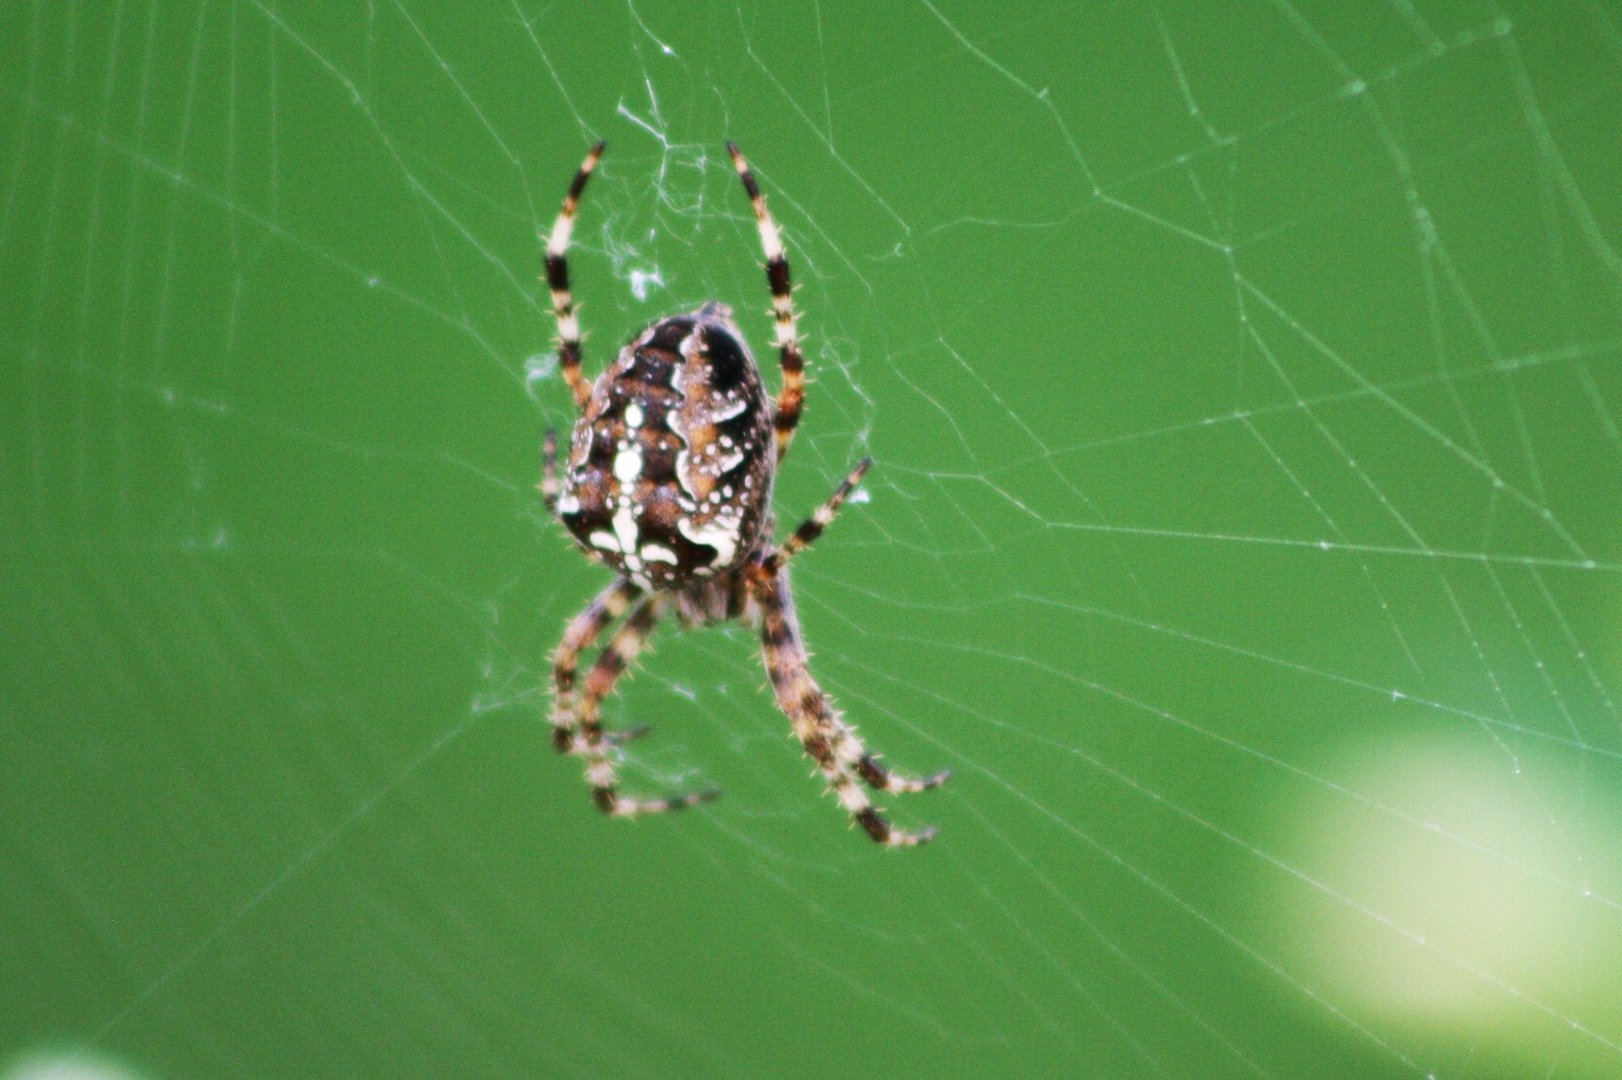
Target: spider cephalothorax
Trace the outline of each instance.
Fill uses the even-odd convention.
[[[559,365],[581,412],[560,481],[554,435],[547,435],[542,495],[584,549],[621,575],[568,625],[554,659],[554,743],[561,752],[584,755],[596,805],[609,815],[626,816],[683,808],[716,796],[714,790],[642,800],[623,796],[617,789],[614,748],[645,729],[607,733],[600,723],[600,705],[664,612],[672,608],[686,628],[737,618],[760,630],[764,662],[780,707],[845,808],[874,840],[894,846],[922,843],[935,832],[894,830],[862,789],[911,792],[939,786],[949,773],[914,779],[885,769],[866,749],[811,676],[789,586],[788,561],[820,535],[871,464],[864,459],[817,511],[782,545],[774,544],[771,499],[777,466],[788,450],[801,410],[804,383],[787,260],[776,228],[745,160],[730,142],[727,149],[750,198],[766,257],[783,382],[774,406],[729,308],[713,301],[688,314],[661,319],[631,341],[592,386],[580,372],[580,335],[568,283],[566,252],[579,197],[603,150],[598,142],[577,172],[547,244],[546,271],[559,329]],[[632,611],[603,648],[580,688],[576,688],[579,656],[628,610]]]

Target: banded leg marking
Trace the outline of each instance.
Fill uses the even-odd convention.
[[[790,272],[779,229],[767,210],[765,202],[747,162],[733,142],[727,142],[727,149],[752,205],[765,257],[766,277],[771,294],[775,326],[775,343],[779,351],[783,379],[774,415],[777,458],[779,463],[787,453],[802,412],[804,396],[804,360],[797,333],[797,315],[793,304]]]
[[[768,573],[775,573],[793,557],[816,541],[831,523],[850,494],[861,481],[873,463],[871,457],[862,459],[823,504],[817,508],[809,518],[799,526],[789,539],[766,557],[765,566]]]
[[[545,258],[545,276],[550,291],[558,332],[558,354],[561,371],[571,390],[577,406],[583,409],[589,400],[590,387],[581,373],[581,336],[570,289],[566,257],[576,212],[583,190],[604,149],[605,143],[599,140],[590,150],[574,177],[548,239]]]
[[[950,768],[925,777],[916,777],[889,770],[880,764],[872,753],[861,752],[859,744],[855,748],[855,768],[865,782],[875,790],[902,793],[925,791],[941,786],[952,776]]]

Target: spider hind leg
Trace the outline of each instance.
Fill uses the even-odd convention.
[[[594,643],[607,627],[622,615],[629,605],[641,595],[641,589],[624,578],[609,585],[567,626],[562,640],[553,654],[554,707],[552,714],[552,742],[560,753],[575,753],[579,732],[576,701],[577,676],[580,654]]]
[[[585,757],[587,779],[592,788],[594,804],[608,816],[629,817],[682,809],[718,798],[718,788],[649,799],[630,797],[620,794],[612,749],[647,732],[646,726],[619,732],[605,732],[600,723],[600,707],[620,676],[634,662],[662,614],[668,597],[657,593],[640,604],[612,636],[587,675],[576,715],[581,743],[575,751]]]
[[[937,834],[933,826],[912,833],[896,828],[872,802],[858,781],[864,780],[875,789],[899,793],[925,790],[941,785],[949,775],[947,771],[919,780],[885,770],[840,715],[810,673],[808,656],[795,615],[786,569],[780,566],[771,572],[760,564],[753,584],[762,609],[761,635],[764,658],[778,702],[807,753],[813,759],[843,807],[874,841],[890,847],[913,846],[927,842]]]
[[[930,790],[944,784],[952,775],[952,769],[944,769],[925,777],[916,777],[890,770],[879,763],[875,755],[865,752],[860,754],[855,763],[855,770],[868,785],[875,790],[899,793],[909,793]]]

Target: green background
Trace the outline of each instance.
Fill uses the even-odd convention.
[[[55,3],[0,7],[0,1076],[38,1077],[67,1061],[82,1077],[1066,1075],[1121,1077],[1610,1077],[1622,1074],[1622,431],[1622,14],[1613,3],[844,3]],[[698,812],[628,824],[598,817],[574,762],[548,749],[546,660],[564,625],[606,581],[544,516],[535,489],[541,432],[572,423],[537,257],[571,172],[595,137],[610,147],[582,209],[573,264],[591,372],[651,319],[714,298],[731,302],[763,357],[770,330],[754,227],[721,143],[741,142],[787,235],[814,382],[776,503],[789,528],[865,453],[877,458],[866,492],[797,568],[796,589],[818,676],[890,763],[957,772],[943,791],[889,801],[899,823],[941,826],[933,846],[884,852],[851,830],[791,740],[744,628],[665,636],[607,709],[612,724],[652,723],[624,763],[632,791],[720,785],[726,797]]]

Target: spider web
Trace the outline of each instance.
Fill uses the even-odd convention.
[[[0,307],[5,716],[0,1075],[809,1075],[851,1067],[955,1075],[1605,1077],[1622,1070],[1619,662],[1622,292],[1616,136],[1622,117],[1622,15],[1610,4],[1128,4],[1032,8],[634,3],[604,12],[512,0],[449,13],[416,3],[35,4],[0,10]],[[591,372],[647,321],[716,298],[733,304],[761,355],[770,335],[753,221],[720,144],[740,141],[788,238],[812,379],[805,421],[778,483],[779,525],[789,529],[866,453],[877,467],[795,576],[817,676],[890,763],[958,774],[941,792],[890,801],[897,822],[943,828],[928,849],[881,853],[844,828],[771,704],[751,636],[737,628],[665,636],[606,709],[612,723],[654,725],[625,755],[628,789],[725,788],[705,811],[623,827],[593,815],[576,767],[546,749],[546,653],[603,579],[543,516],[535,490],[541,432],[570,424],[537,257],[572,169],[594,137],[611,144],[583,205],[572,263]]]

